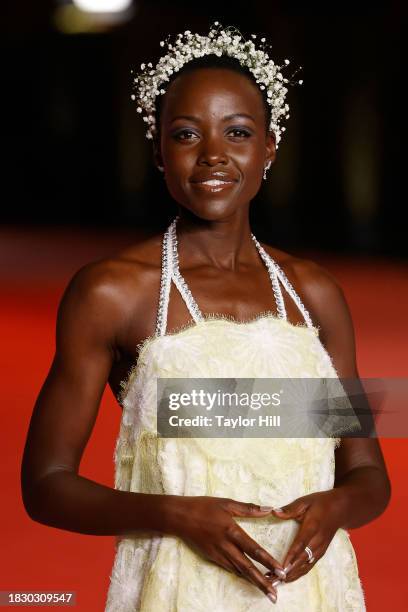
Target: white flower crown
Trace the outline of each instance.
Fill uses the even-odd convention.
[[[282,116],[289,119],[289,105],[284,102],[288,90],[284,85],[290,82],[282,76],[281,70],[284,66],[277,65],[270,59],[266,51],[265,38],[261,38],[260,49],[256,49],[254,42],[250,40],[246,40],[238,30],[232,26],[225,29],[216,21],[211,27],[207,37],[192,33],[188,30],[178,35],[174,42],[170,42],[170,36],[164,41],[159,42],[161,47],[167,45],[169,52],[160,58],[154,69],[152,63],[141,64],[141,71],[134,79],[134,87],[137,92],[130,97],[137,102],[137,113],[144,113],[143,119],[147,124],[146,138],[152,139],[157,132],[155,103],[156,97],[165,93],[163,86],[174,72],[178,72],[184,65],[194,59],[207,55],[214,54],[219,57],[226,55],[237,59],[241,65],[246,66],[252,73],[261,90],[266,90],[266,99],[271,108],[271,118],[269,129],[275,133],[276,147],[281,139],[281,132],[285,131],[285,127],[280,126]],[[290,64],[289,59],[284,59],[285,65]],[[251,38],[256,39],[257,35],[252,33]],[[299,85],[304,81],[298,80]]]

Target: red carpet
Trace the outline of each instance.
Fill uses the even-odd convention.
[[[1,272],[1,316],[0,331],[3,349],[1,356],[2,388],[2,454],[1,471],[4,493],[1,506],[2,544],[0,590],[76,590],[78,612],[103,612],[113,555],[113,537],[85,536],[43,526],[29,520],[22,505],[20,490],[20,463],[29,420],[35,399],[46,375],[53,355],[56,308],[63,289],[71,274],[84,262],[115,250],[117,245],[131,242],[130,236],[92,237],[55,231],[52,237],[45,232],[28,233],[3,230],[1,251],[4,268]],[[315,255],[341,282],[350,305],[356,329],[359,371],[362,377],[408,377],[408,328],[406,320],[408,309],[408,265],[370,259],[365,261],[341,260]],[[405,569],[405,552],[408,541],[405,529],[405,511],[408,498],[405,477],[408,466],[407,440],[385,439],[381,441],[393,486],[392,500],[384,515],[365,527],[351,532],[358,559],[369,612],[379,612],[385,609],[397,612],[407,610],[408,590]],[[81,465],[81,474],[109,486],[113,484],[113,451],[120,420],[120,410],[110,391],[106,390],[96,424]]]

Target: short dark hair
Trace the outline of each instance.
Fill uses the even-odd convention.
[[[179,76],[184,73],[193,71],[197,69],[208,68],[219,68],[232,70],[249,78],[256,86],[261,94],[264,103],[265,117],[265,123],[266,131],[269,131],[269,127],[271,119],[271,108],[267,100],[266,90],[261,90],[252,72],[245,66],[241,65],[238,59],[228,56],[218,56],[214,54],[209,54],[202,57],[196,58],[188,62],[177,72],[173,72],[169,79],[165,84],[166,89]],[[160,134],[160,123],[163,100],[165,94],[156,96],[156,105],[155,103],[157,134]]]

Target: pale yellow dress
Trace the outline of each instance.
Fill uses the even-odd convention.
[[[338,377],[332,361],[320,341],[309,314],[281,269],[253,238],[260,254],[268,269],[277,305],[277,315],[266,311],[248,322],[239,322],[222,315],[202,315],[178,268],[176,218],[164,234],[162,276],[156,333],[141,344],[137,363],[122,386],[121,402],[123,413],[115,451],[115,488],[127,491],[161,494],[226,497],[245,502],[280,507],[310,493],[332,489],[334,482],[334,451],[341,438],[162,438],[157,436],[156,378],[214,377],[269,378]],[[354,551],[347,531],[339,528],[324,555],[308,573],[297,580],[278,587],[278,601],[275,605],[255,586],[200,556],[179,538],[140,533],[139,537],[117,537],[115,558],[111,574],[105,612],[264,612],[274,609],[278,612],[345,612],[366,610]],[[281,562],[299,527],[297,521],[268,518],[233,518],[246,532]],[[170,334],[166,333],[167,310],[172,280],[180,291],[192,316],[193,323]],[[293,325],[287,319],[280,281],[303,315],[306,325]],[[252,560],[264,574],[267,570],[262,564]]]

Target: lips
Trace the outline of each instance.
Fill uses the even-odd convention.
[[[197,184],[201,184],[210,186],[217,187],[232,183],[237,182],[236,178],[225,172],[218,171],[216,172],[208,173],[194,176],[191,180],[192,183]]]
[[[235,181],[229,180],[209,179],[208,180],[202,181],[196,181],[199,183],[203,185],[215,186],[219,186],[228,184],[233,182]]]
[[[214,185],[210,183],[205,182],[193,183],[193,188],[200,191],[208,193],[214,193],[230,189],[232,189],[235,184],[234,180],[227,182],[219,182],[218,184]]]
[[[191,180],[191,182],[196,189],[208,193],[217,193],[231,188],[239,180],[225,172],[217,171],[208,173],[210,172],[195,175]]]

